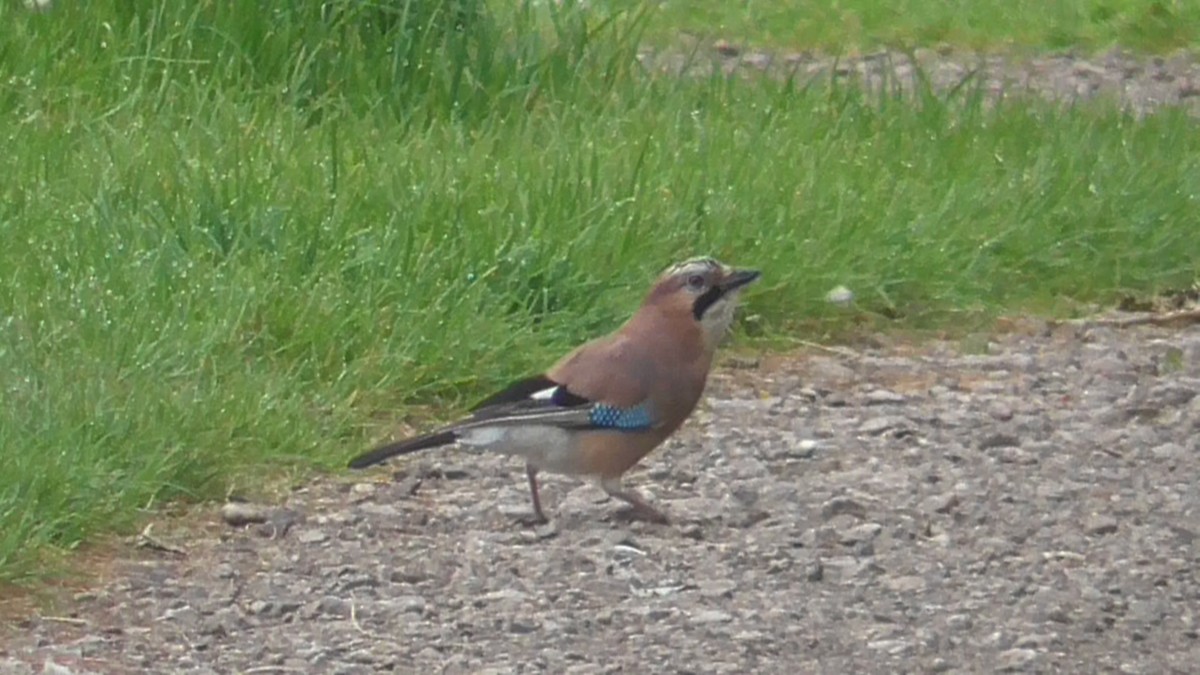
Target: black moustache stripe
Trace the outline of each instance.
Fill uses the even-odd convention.
[[[713,286],[695,300],[693,307],[693,315],[696,320],[700,321],[707,310],[721,298],[724,294],[723,289],[718,286]]]

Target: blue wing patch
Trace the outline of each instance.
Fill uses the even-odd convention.
[[[654,422],[648,405],[644,404],[631,408],[619,408],[615,406],[603,404],[597,404],[591,408],[589,419],[592,425],[596,427],[624,431],[637,431],[651,428]]]

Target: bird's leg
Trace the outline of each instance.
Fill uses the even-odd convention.
[[[619,479],[605,479],[601,481],[601,488],[610,496],[628,503],[631,507],[630,514],[649,522],[660,524],[668,524],[669,520],[665,514],[648,503],[639,495],[635,491],[623,488]]]
[[[532,517],[528,519],[528,524],[536,525],[548,523],[549,521],[545,515],[541,507],[537,477],[538,469],[531,464],[527,462],[526,470],[531,496],[533,511]]]

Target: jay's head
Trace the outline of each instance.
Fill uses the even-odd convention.
[[[735,269],[711,258],[695,258],[674,265],[663,272],[647,298],[647,304],[654,304],[670,315],[699,323],[708,344],[715,345],[723,337],[730,325],[742,290],[761,276],[759,270]]]

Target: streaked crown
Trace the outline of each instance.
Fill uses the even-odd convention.
[[[663,271],[646,302],[675,307],[690,313],[691,319],[699,322],[707,340],[714,346],[729,328],[743,288],[757,280],[760,275],[760,271],[736,269],[711,257],[695,257],[672,265]]]

